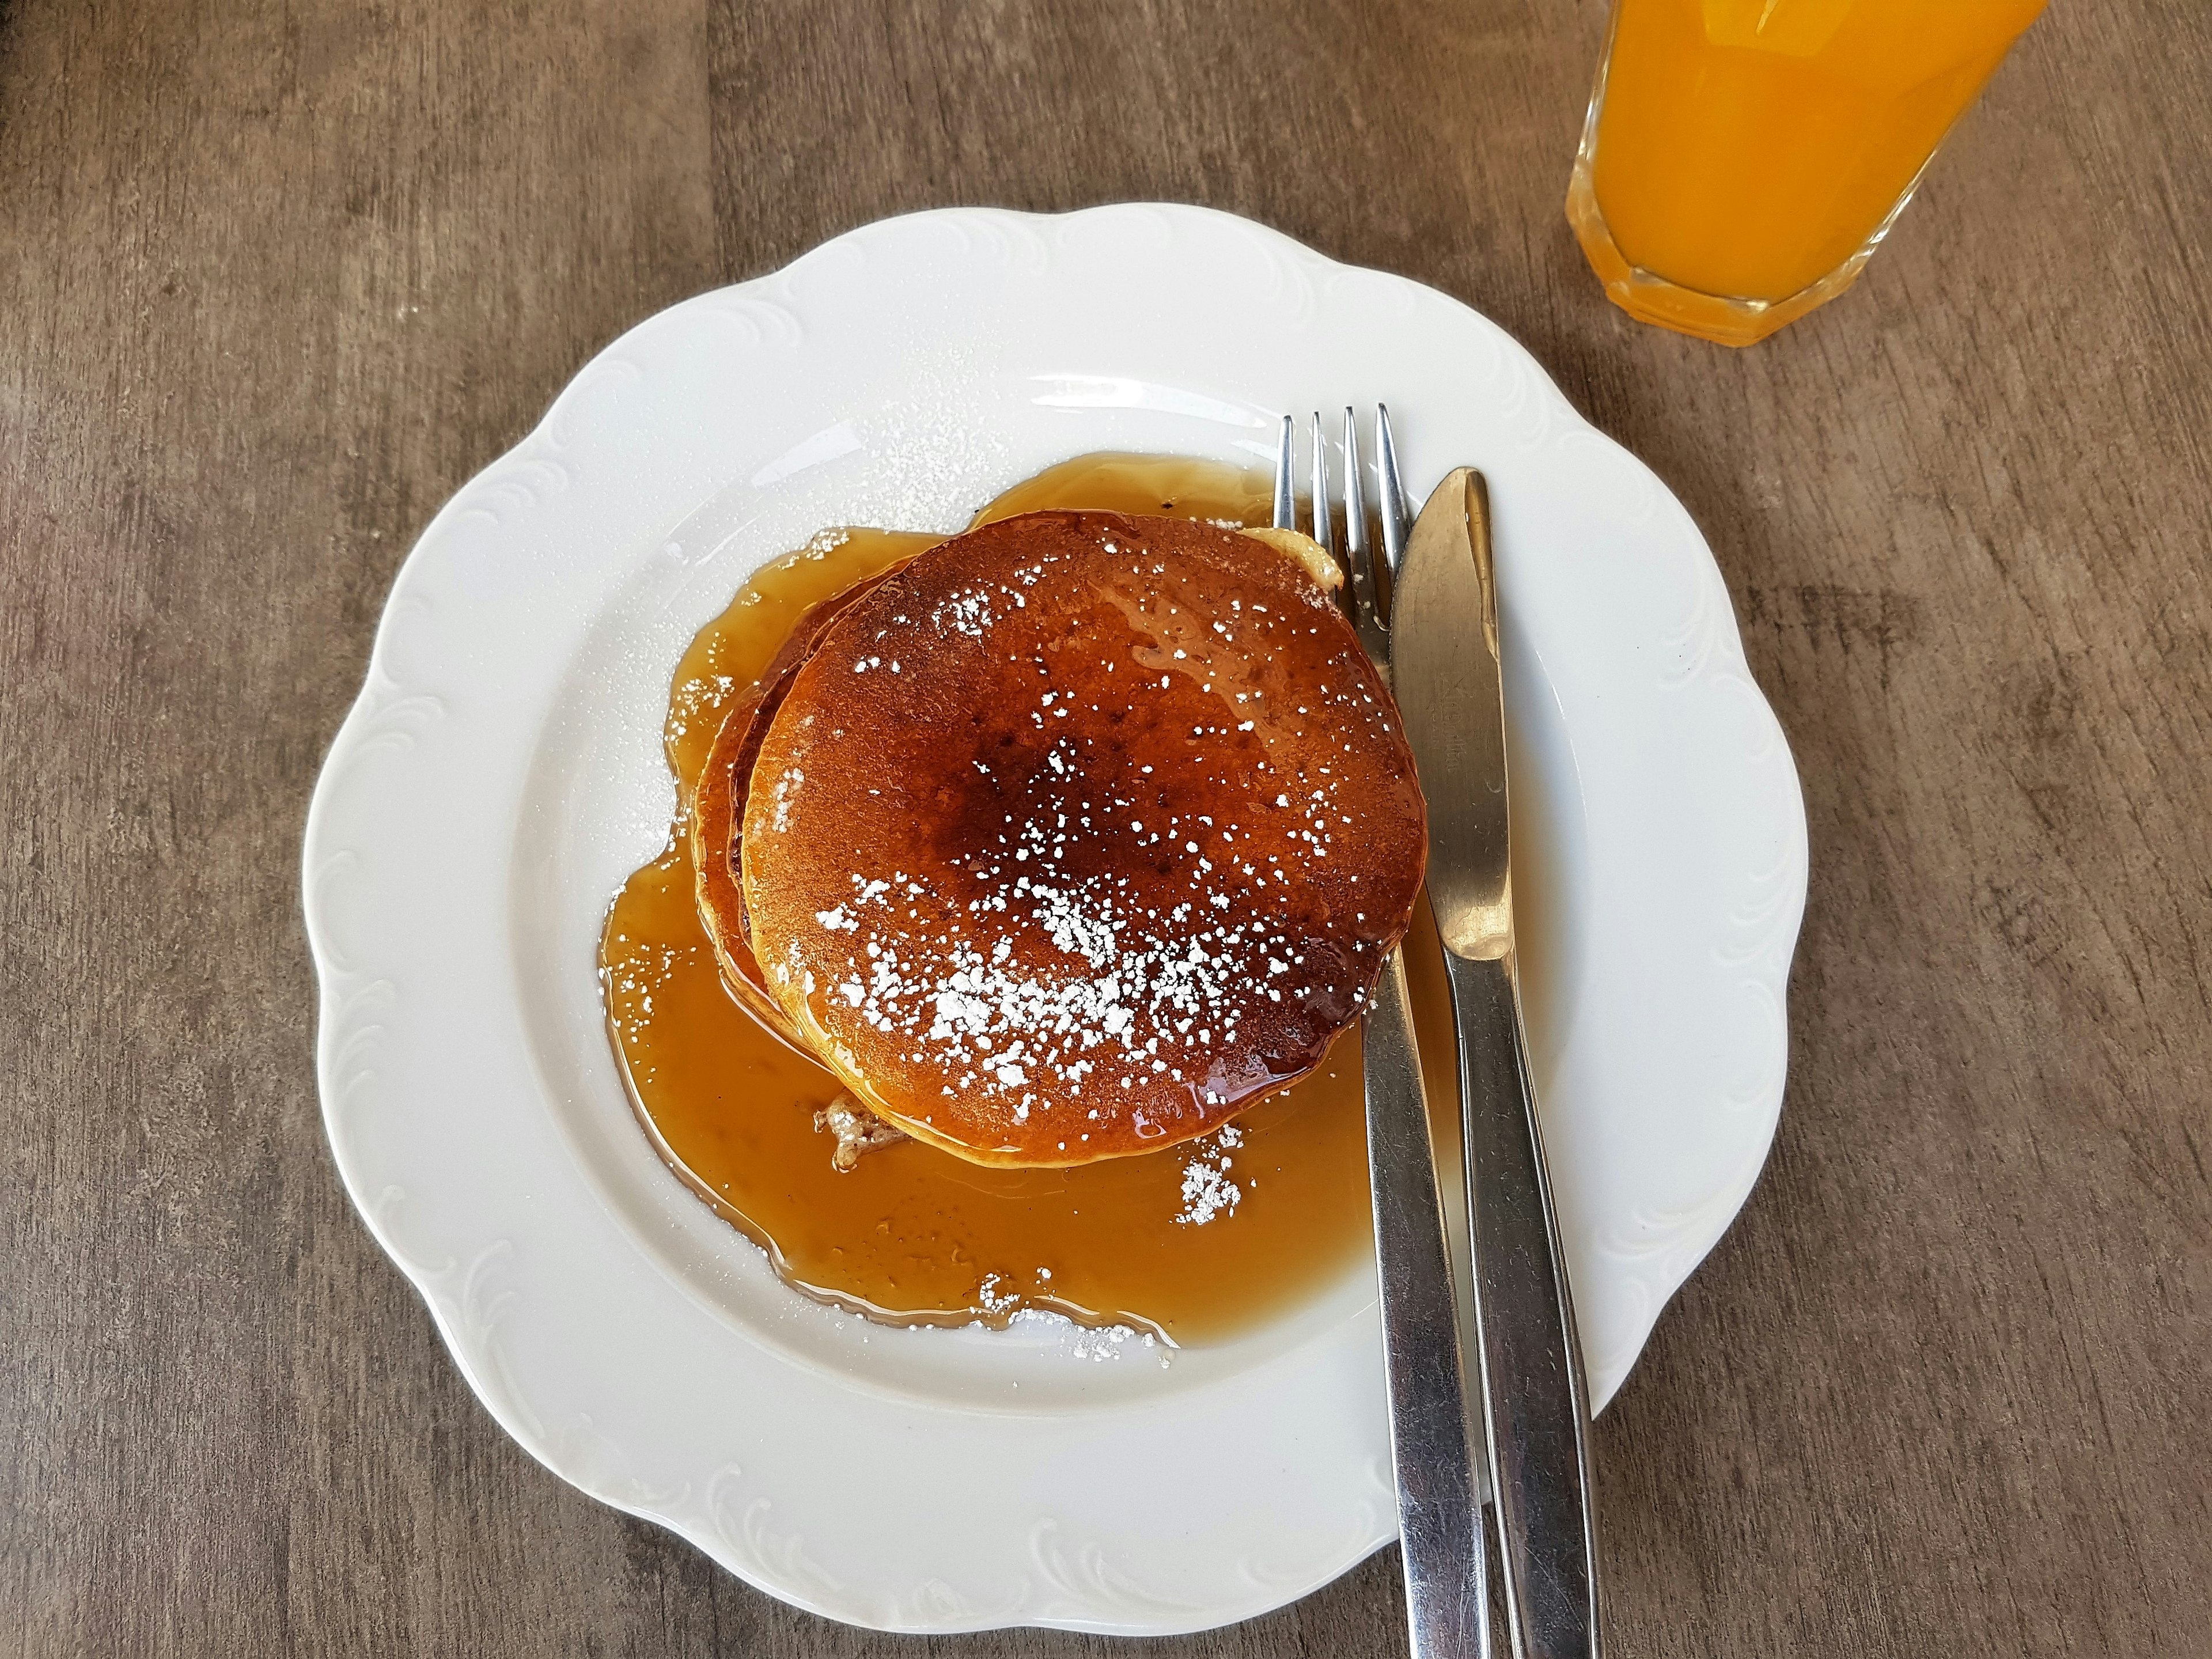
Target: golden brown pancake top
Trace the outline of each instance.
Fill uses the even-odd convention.
[[[845,610],[819,636],[763,735],[744,813],[741,869],[753,949],[769,988],[803,1037],[872,1109],[920,1137],[981,1163],[1066,1164],[1156,1149],[1217,1127],[1258,1096],[1310,1070],[1359,1011],[1407,924],[1424,873],[1425,814],[1393,703],[1334,603],[1293,563],[1257,540],[1188,520],[1050,511],[1000,521],[938,545]]]

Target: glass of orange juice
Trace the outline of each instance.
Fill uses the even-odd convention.
[[[1936,147],[2044,5],[2045,0],[1613,0],[1611,27],[1575,166],[1566,208],[1587,257],[1614,301],[1637,318],[1723,343],[1749,345],[1839,293],[1853,281],[1907,200]]]

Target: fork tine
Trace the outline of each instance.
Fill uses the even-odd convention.
[[[1313,524],[1312,537],[1334,559],[1336,556],[1325,440],[1320,415],[1314,413],[1311,439],[1310,481]]]
[[[1344,411],[1343,439],[1346,471],[1345,500],[1346,551],[1355,568],[1364,563],[1369,553],[1363,484],[1363,472],[1354,410],[1347,405]]]
[[[1273,480],[1273,528],[1295,530],[1296,523],[1292,476],[1293,423],[1291,416],[1282,416]]]
[[[1354,410],[1346,408],[1343,431],[1345,475],[1346,562],[1352,604],[1352,619],[1365,640],[1371,635],[1379,640],[1382,623],[1379,591],[1367,530],[1363,485],[1363,469]]]
[[[1410,520],[1401,477],[1391,424],[1387,406],[1377,403],[1376,428],[1380,478],[1380,513],[1385,562],[1389,574],[1395,580],[1401,564]]]
[[[1320,412],[1314,411],[1311,450],[1311,483],[1313,537],[1347,579],[1337,595],[1339,605],[1349,620],[1355,616],[1347,563],[1336,544],[1325,436]]]

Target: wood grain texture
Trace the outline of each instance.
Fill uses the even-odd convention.
[[[1559,211],[1603,9],[1517,1],[582,0],[570,5],[18,0],[0,6],[0,1654],[1077,1655],[1115,1644],[1028,1632],[921,1643],[831,1627],[744,1589],[678,1541],[582,1498],[523,1455],[471,1401],[412,1294],[350,1215],[320,1140],[311,1066],[313,990],[295,901],[300,827],[316,765],[357,684],[379,604],[405,547],[446,495],[519,437],[590,352],[653,310],[886,212],[964,201],[1048,210],[1140,196],[1217,204],[1466,298],[1524,339],[1581,410],[1655,465],[1711,538],[1806,782],[1814,884],[1794,992],[1791,1081],[1775,1155],[1741,1221],[1680,1298],[1597,1437],[1618,1655],[2212,1653],[2212,456],[2211,16],[2194,0],[2055,9],[2018,51],[1856,291],[1752,352],[1731,353],[1635,325],[1602,302]],[[1158,1650],[1206,1657],[1390,1653],[1403,1642],[1393,1555],[1275,1616]]]

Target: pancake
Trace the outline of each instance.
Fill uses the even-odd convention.
[[[979,1164],[1060,1166],[1152,1151],[1205,1133],[1313,1068],[1360,1011],[1410,918],[1425,870],[1425,812],[1393,702],[1331,597],[1295,559],[1252,537],[1188,520],[1049,511],[1000,520],[937,545],[827,621],[764,718],[740,828],[742,898],[757,972],[794,1031],[872,1113],[917,1138]]]
[[[738,872],[740,855],[737,803],[743,800],[762,741],[796,673],[837,617],[884,580],[888,572],[864,581],[807,611],[754,684],[733,701],[720,728],[687,806],[697,908],[726,984],[738,1002],[787,1042],[812,1055],[772,994],[752,952]]]

